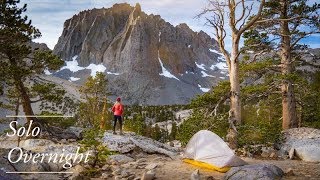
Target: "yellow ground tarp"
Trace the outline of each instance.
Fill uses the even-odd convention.
[[[224,167],[220,168],[216,166],[202,162],[191,159],[183,159],[184,162],[200,167],[208,169],[213,170],[224,173],[228,171],[231,168],[229,167]]]

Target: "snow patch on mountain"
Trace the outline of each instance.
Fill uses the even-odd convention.
[[[44,70],[45,75],[51,75],[52,73],[47,69]]]
[[[198,85],[199,89],[203,92],[209,92],[210,90],[210,88],[203,88],[199,83]]]
[[[91,70],[91,74],[89,74],[93,77],[95,77],[96,73],[99,72],[103,72],[101,73],[105,72],[106,68],[103,64],[97,64],[99,65],[94,64],[90,64],[87,68],[86,66],[86,69],[90,69]]]
[[[91,70],[91,74],[90,75],[94,77],[95,76],[97,72],[105,72],[106,68],[103,64],[95,64],[91,63],[89,66],[85,67],[83,67],[79,66],[78,61],[76,60],[78,56],[77,55],[72,58],[72,61],[65,61],[66,65],[62,67],[59,71],[66,69],[67,69],[74,73],[81,70],[87,69]],[[46,75],[48,72],[45,71]],[[69,79],[72,81],[74,80]],[[74,81],[76,81],[75,79]]]
[[[71,78],[70,76],[69,81],[76,81],[80,80],[80,78],[72,77]]]
[[[228,68],[226,64],[226,62],[219,62],[215,64],[210,67],[211,70],[215,70],[215,68],[217,68],[221,70],[226,70]]]
[[[203,70],[206,71],[205,66],[204,64],[198,64],[196,61],[195,63],[198,68]]]
[[[186,71],[185,74],[190,74],[188,73],[193,74],[194,74],[194,72],[190,72]]]
[[[202,71],[201,70],[202,76],[203,77],[215,77],[215,76],[207,74],[206,72]]]
[[[77,55],[73,57],[72,60],[73,61],[65,61],[66,65],[61,68],[60,71],[66,69],[67,69],[74,73],[75,72],[80,71],[78,70],[83,70],[86,68],[84,67],[79,66],[78,61],[76,60],[78,56]]]
[[[106,73],[112,75],[116,75],[116,76],[121,74],[119,73],[117,73],[108,72]]]
[[[211,49],[210,47],[209,51],[220,55],[222,56],[224,55],[220,52],[214,49]]]
[[[224,56],[219,56],[218,59],[220,61],[225,62],[226,61]]]
[[[159,50],[158,53],[158,59],[160,63],[162,69],[162,73],[159,73],[160,76],[164,76],[169,78],[173,78],[179,81],[181,81],[179,79],[172,74],[164,67],[159,55]]]

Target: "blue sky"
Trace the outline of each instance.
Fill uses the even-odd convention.
[[[44,42],[52,49],[57,42],[60,35],[61,35],[63,28],[63,24],[65,20],[70,18],[75,14],[79,13],[80,11],[94,8],[111,7],[113,4],[126,2],[134,6],[138,2],[142,5],[142,10],[148,14],[159,14],[164,19],[174,25],[177,25],[181,23],[186,23],[195,31],[203,30],[213,37],[213,30],[204,25],[204,20],[195,19],[194,17],[199,13],[206,4],[206,0],[21,0],[21,3],[27,3],[28,5],[27,15],[32,21],[33,25],[40,29],[42,36],[41,38],[36,40],[36,42]],[[310,38],[304,39],[303,42],[309,45],[313,48],[320,48],[320,35],[315,35]],[[230,37],[228,37],[227,43],[227,48],[230,49]]]

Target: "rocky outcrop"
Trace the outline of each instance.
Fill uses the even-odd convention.
[[[280,146],[280,152],[282,152],[282,154],[289,155],[290,160],[291,159],[295,156],[299,158],[304,161],[313,162],[320,162],[320,131],[319,129],[307,128],[292,128],[294,129],[285,130],[283,133],[284,140],[282,144]]]
[[[207,91],[221,79],[226,79],[226,71],[223,66],[224,61],[221,55],[217,50],[217,42],[204,32],[194,32],[185,24],[174,26],[164,20],[158,15],[148,15],[142,11],[139,4],[132,8],[129,4],[115,4],[113,7],[83,11],[64,22],[64,29],[54,49],[54,53],[58,55],[66,61],[74,60],[81,69],[69,71],[67,67],[62,70],[55,73],[55,75],[82,84],[90,74],[89,70],[99,64],[105,67],[104,71],[109,81],[109,87],[112,94],[116,96],[122,96],[127,103],[137,104],[179,104],[186,103],[197,94]]]
[[[166,155],[170,157],[176,156],[178,153],[178,148],[174,148],[167,145],[146,137],[137,135],[136,134],[127,132],[123,134],[125,135],[113,135],[111,131],[107,131],[102,139],[103,143],[110,151],[114,151],[122,153],[127,153],[132,151],[136,149],[139,149],[146,153],[155,153],[162,154]]]
[[[101,140],[106,147],[111,151],[115,151],[127,154],[116,154],[108,156],[103,167],[95,167],[100,169],[105,173],[102,173],[102,178],[107,178],[114,177],[115,179],[120,178],[132,179],[139,175],[142,178],[145,171],[153,172],[157,168],[161,167],[165,161],[176,159],[179,151],[177,149],[145,137],[126,132],[121,136],[106,132]],[[63,168],[64,162],[56,161],[58,162],[50,162],[46,159],[43,161],[38,161],[34,163],[30,161],[26,162],[11,163],[4,159],[8,158],[8,154],[11,149],[17,147],[17,137],[0,136],[0,156],[4,158],[0,163],[0,178],[1,180],[2,171],[6,172],[11,171],[48,171],[61,172],[66,171],[74,173],[67,175],[69,179],[79,179],[83,178],[83,174],[80,173],[90,167],[87,163],[72,162],[72,167],[69,169]],[[21,139],[19,147],[22,148],[23,153],[38,154],[53,154],[57,153],[60,159],[60,154],[74,154],[81,145],[76,142],[67,142],[66,140],[54,141],[46,139]],[[37,174],[35,176],[29,175],[22,178],[31,179],[44,179]],[[15,150],[12,154],[12,159],[18,159],[19,155]],[[80,132],[80,128],[72,127],[73,132]],[[56,177],[50,177],[50,179],[57,179],[58,174]]]

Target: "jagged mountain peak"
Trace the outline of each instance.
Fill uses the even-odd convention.
[[[109,8],[96,9],[83,11],[69,19],[65,22],[63,31],[53,52],[66,61],[71,61],[75,64],[80,67],[78,71],[69,71],[65,68],[54,75],[67,79],[72,78],[78,83],[83,83],[90,72],[90,67],[98,67],[99,64],[105,68],[99,68],[105,71],[111,85],[110,90],[115,96],[124,96],[129,103],[152,104],[179,104],[186,103],[194,96],[208,90],[211,86],[216,84],[220,80],[226,78],[226,72],[221,67],[216,65],[223,62],[223,59],[217,50],[217,44],[215,40],[202,31],[197,33],[191,30],[188,25],[184,23],[174,26],[157,15],[148,15],[141,10],[141,6],[137,4],[133,7],[126,3],[116,4]]]

